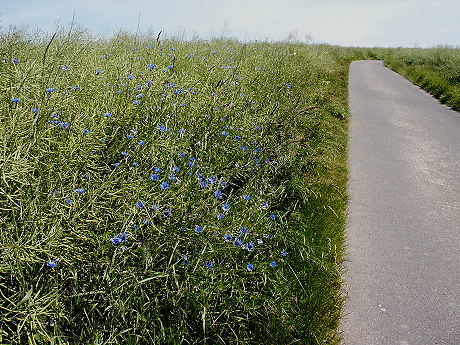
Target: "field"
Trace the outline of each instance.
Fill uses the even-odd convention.
[[[98,40],[78,31],[63,31],[54,36],[30,36],[20,31],[3,31],[0,43],[0,172],[0,344],[337,344],[340,337],[337,330],[342,304],[340,292],[346,200],[347,76],[350,57],[342,48],[285,42],[243,44],[232,40],[191,41],[122,33],[111,39]]]

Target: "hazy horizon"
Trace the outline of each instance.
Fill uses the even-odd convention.
[[[460,46],[460,27],[457,23],[456,13],[460,13],[460,2],[449,0],[430,1],[426,0],[391,0],[379,1],[351,0],[346,2],[338,0],[325,0],[320,3],[297,0],[235,0],[231,2],[216,3],[209,0],[197,0],[193,3],[177,0],[161,3],[157,1],[139,0],[133,3],[117,0],[17,0],[13,2],[0,0],[0,26],[6,28],[10,26],[27,27],[30,31],[41,30],[48,32],[55,31],[57,22],[64,26],[68,26],[74,17],[75,23],[95,35],[110,36],[120,30],[135,33],[139,23],[139,31],[143,33],[150,31],[156,33],[162,31],[170,36],[207,39],[219,37],[234,38],[240,41],[279,41],[290,37],[302,42],[323,43],[344,46],[371,47],[409,47]]]

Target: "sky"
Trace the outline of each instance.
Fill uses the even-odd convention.
[[[134,33],[138,27],[140,32],[156,32],[163,31],[168,37],[175,36],[188,39],[196,37],[207,39],[219,37],[235,38],[243,42],[259,40],[273,41],[294,38],[300,42],[326,43],[344,46],[373,47],[433,47],[439,45],[447,45],[460,48],[459,0],[241,0],[77,0],[0,0],[0,27],[6,28],[10,26],[27,27],[31,32],[37,29],[53,33],[58,25],[68,26],[74,17],[74,22],[96,35],[108,37],[122,30]]]

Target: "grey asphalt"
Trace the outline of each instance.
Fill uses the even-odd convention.
[[[386,68],[378,61],[357,61],[350,65],[349,95],[351,114],[349,141],[349,196],[348,223],[346,233],[345,291],[346,301],[341,327],[344,345],[422,345],[439,344],[460,345],[460,114],[448,108],[407,80]]]

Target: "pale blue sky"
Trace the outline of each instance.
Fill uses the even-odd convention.
[[[31,30],[38,28],[50,32],[54,30],[56,23],[69,24],[75,10],[75,21],[83,27],[95,33],[109,35],[120,29],[135,32],[140,12],[140,30],[157,32],[163,29],[168,35],[185,34],[189,39],[195,35],[206,38],[224,35],[237,38],[242,41],[263,40],[278,40],[286,38],[290,33],[295,33],[300,41],[305,41],[310,34],[314,42],[323,42],[347,46],[412,46],[429,47],[441,44],[460,46],[460,27],[459,22],[460,0],[304,0],[230,0],[226,1],[212,0],[81,0],[0,0],[0,26],[5,27],[11,25],[26,26]]]

